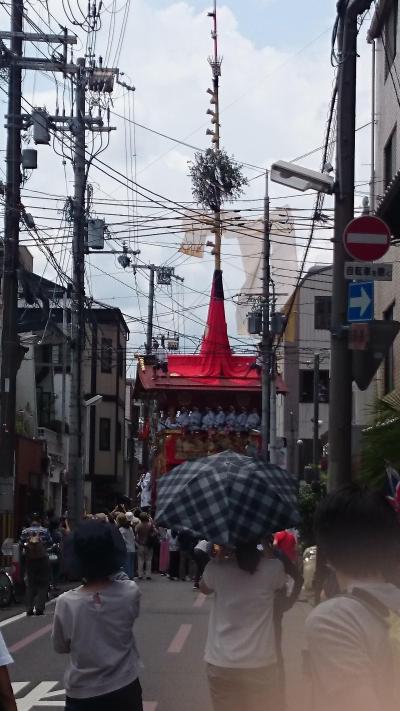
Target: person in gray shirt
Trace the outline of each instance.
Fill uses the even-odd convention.
[[[202,428],[203,430],[207,430],[215,427],[215,415],[213,411],[210,407],[207,407],[205,413],[202,418]]]
[[[177,422],[178,424],[181,428],[185,428],[189,426],[189,414],[186,407],[182,407],[179,414],[177,418]]]
[[[260,424],[260,417],[258,413],[256,408],[253,408],[251,413],[248,414],[246,422],[246,430],[248,431],[250,430],[259,428]]]
[[[69,655],[69,661],[64,677],[67,711],[107,711],[125,708],[131,711],[143,711],[141,687],[138,676],[141,664],[132,627],[140,612],[140,591],[133,581],[120,578],[119,572],[126,555],[125,543],[116,527],[94,520],[89,520],[79,525],[66,543],[65,558],[68,570],[81,576],[84,582],[81,586],[63,594],[57,599],[53,624],[52,641],[56,652]]]
[[[202,417],[201,413],[198,407],[194,406],[192,410],[189,415],[189,426],[191,431],[195,431],[201,429],[201,425]]]
[[[240,412],[241,413],[237,414],[236,421],[236,431],[241,432],[245,431],[246,430],[247,418],[247,412],[245,407],[241,407]]]
[[[215,426],[219,429],[223,429],[225,426],[226,420],[226,416],[222,406],[218,406],[217,411],[217,413],[215,419]]]

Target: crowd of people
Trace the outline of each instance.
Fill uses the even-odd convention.
[[[180,428],[191,432],[215,430],[230,432],[248,432],[260,427],[261,419],[256,407],[249,411],[244,407],[240,408],[238,412],[232,404],[227,411],[220,405],[215,409],[207,406],[202,412],[196,405],[191,409],[183,407],[176,413],[172,410],[166,418],[163,413],[160,413],[159,422],[159,431],[166,429],[175,429]]]
[[[134,711],[142,711],[142,694],[139,678],[140,660],[133,629],[139,613],[141,589],[134,581],[136,552],[138,578],[150,577],[157,544],[160,571],[174,579],[188,579],[191,564],[196,566],[194,585],[211,598],[211,611],[205,657],[208,682],[214,711],[282,711],[285,707],[285,678],[282,648],[282,617],[297,599],[302,585],[295,534],[288,530],[258,541],[250,541],[229,549],[198,539],[187,529],[158,531],[148,512],[115,510],[107,516],[99,514],[77,526],[71,535],[65,535],[63,544],[67,561],[82,582],[79,587],[65,592],[57,599],[53,627],[54,651],[70,656],[65,677],[66,707],[69,711],[101,710],[126,707]],[[398,683],[400,667],[400,589],[399,585],[400,537],[399,518],[385,496],[352,485],[327,497],[320,505],[316,518],[316,536],[318,545],[338,582],[338,593],[313,609],[306,624],[308,682],[312,692],[307,708],[311,711],[395,711],[399,706]],[[39,546],[31,561],[40,560],[39,550],[49,545],[49,530],[36,519],[22,534],[22,546]],[[12,660],[0,643],[0,695],[7,711],[15,711],[6,665]],[[37,596],[37,614],[42,612],[42,598]]]
[[[118,531],[125,544],[126,552],[121,568],[130,580],[151,580],[153,574],[159,573],[172,581],[192,581],[195,588],[198,588],[200,578],[208,558],[209,543],[202,541],[185,529],[172,530],[156,526],[149,512],[149,506],[127,511],[125,505],[119,504],[110,512],[85,515],[86,520],[95,520],[112,526]],[[23,529],[20,539],[21,561],[26,587],[26,595],[27,615],[42,615],[49,592],[56,595],[59,591],[60,580],[68,574],[68,564],[65,558],[65,539],[69,531],[67,520],[47,516],[42,519],[38,514],[34,514],[28,526]],[[146,475],[144,475],[142,498],[146,500]]]

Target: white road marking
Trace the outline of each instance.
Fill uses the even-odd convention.
[[[177,633],[171,643],[168,649],[168,653],[177,654],[181,652],[190,633],[192,628],[192,624],[182,624],[179,628]]]
[[[18,711],[31,711],[36,707],[50,707],[64,709],[65,705],[65,689],[52,690],[60,683],[57,681],[45,681],[38,684],[26,695],[21,698],[17,698],[17,707]],[[13,682],[12,687],[16,698],[31,682]],[[156,711],[158,707],[158,702],[143,702],[143,711]],[[62,696],[59,700],[54,700],[58,696]]]
[[[38,684],[22,698],[17,698],[17,707],[18,711],[30,711],[37,706],[44,707],[53,707],[64,708],[64,697],[58,701],[53,701],[49,700],[49,693],[60,683],[57,681],[43,681]],[[14,693],[18,696],[18,691],[21,691],[21,686],[17,691],[15,683],[13,684]],[[65,692],[62,688],[58,693],[65,696]],[[23,683],[25,687],[30,682],[17,682],[17,684]]]
[[[193,607],[197,608],[201,608],[204,604],[206,599],[206,597],[203,593],[199,593],[193,605]]]
[[[29,686],[30,682],[13,682],[12,685],[13,690],[14,694],[15,695],[21,692],[25,687]]]

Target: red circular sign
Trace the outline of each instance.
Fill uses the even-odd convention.
[[[389,227],[384,221],[377,217],[366,215],[354,219],[347,225],[343,237],[344,246],[349,255],[356,260],[365,261],[374,261],[379,259],[385,255],[390,246],[390,240],[391,232]]]

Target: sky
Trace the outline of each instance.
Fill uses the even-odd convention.
[[[124,117],[204,150],[210,145],[206,134],[210,68],[206,60],[212,49],[209,1],[195,0],[174,3],[169,0],[105,0],[102,29],[97,36],[96,53],[110,64],[117,60],[124,81],[137,87],[134,93],[115,87],[111,119],[117,130],[111,133],[109,146],[100,157],[106,165],[137,180],[139,195],[107,176],[93,164],[90,174],[97,214],[104,214],[114,239],[113,246],[120,246],[123,236],[141,249],[140,261],[172,264],[186,283],[174,285],[171,292],[156,289],[156,326],[184,332],[190,338],[184,341],[186,347],[194,346],[204,327],[214,261],[208,249],[204,260],[189,259],[178,253],[181,235],[170,230],[160,237],[153,229],[137,231],[138,218],[168,216],[166,200],[182,204],[192,199],[187,165],[196,151],[124,121]],[[264,190],[263,170],[277,159],[292,160],[322,146],[335,73],[330,60],[331,31],[335,17],[335,0],[245,0],[218,1],[219,44],[223,58],[220,97],[222,146],[244,164],[244,172],[250,181],[242,201],[233,207],[250,210],[245,216],[260,217]],[[38,146],[38,167],[23,186],[24,202],[39,226],[53,238],[48,244],[66,272],[70,269],[70,251],[62,210],[65,197],[72,194],[72,171],[69,157],[56,154],[51,146]],[[91,256],[86,263],[87,292],[95,298],[121,308],[130,324],[130,352],[143,345],[148,281],[142,272],[123,271],[113,255]],[[27,71],[24,80],[24,99],[53,113],[58,105],[69,110],[69,86],[59,74],[57,88],[53,75]],[[233,346],[242,347],[247,341],[236,337],[234,297],[244,280],[238,241],[233,239],[223,243],[223,267],[228,327]],[[296,194],[272,183],[271,206],[291,206],[305,223],[296,233],[300,260],[315,196]],[[370,49],[365,40],[368,17],[360,31],[357,127],[370,122]],[[56,20],[76,31],[81,39],[73,57],[82,55],[83,31],[65,17],[62,1],[52,0],[49,4],[51,15],[47,15],[45,0],[25,3],[29,18],[47,32],[46,22],[56,29]],[[357,133],[357,203],[368,192],[370,131],[368,127]],[[330,234],[320,233],[322,239],[313,243],[308,264],[330,262]],[[35,247],[35,271],[53,279],[55,273]],[[319,171],[322,151],[317,151],[300,162]],[[297,264],[282,264],[281,274],[292,275],[295,286]],[[111,201],[137,201],[136,209],[111,205]],[[5,84],[1,81],[0,112],[6,113]],[[3,9],[0,13],[1,28],[8,29],[9,19]],[[80,18],[77,0],[69,0],[76,17]],[[128,212],[132,224],[129,235],[126,226],[115,223],[126,221]],[[27,44],[26,54],[37,54],[37,48]],[[332,202],[327,200],[325,207],[331,217]],[[123,26],[125,30],[121,49],[118,44]],[[59,200],[46,198],[48,194],[60,196]],[[0,149],[4,150],[4,134],[0,140]],[[0,178],[6,167],[0,163]]]

